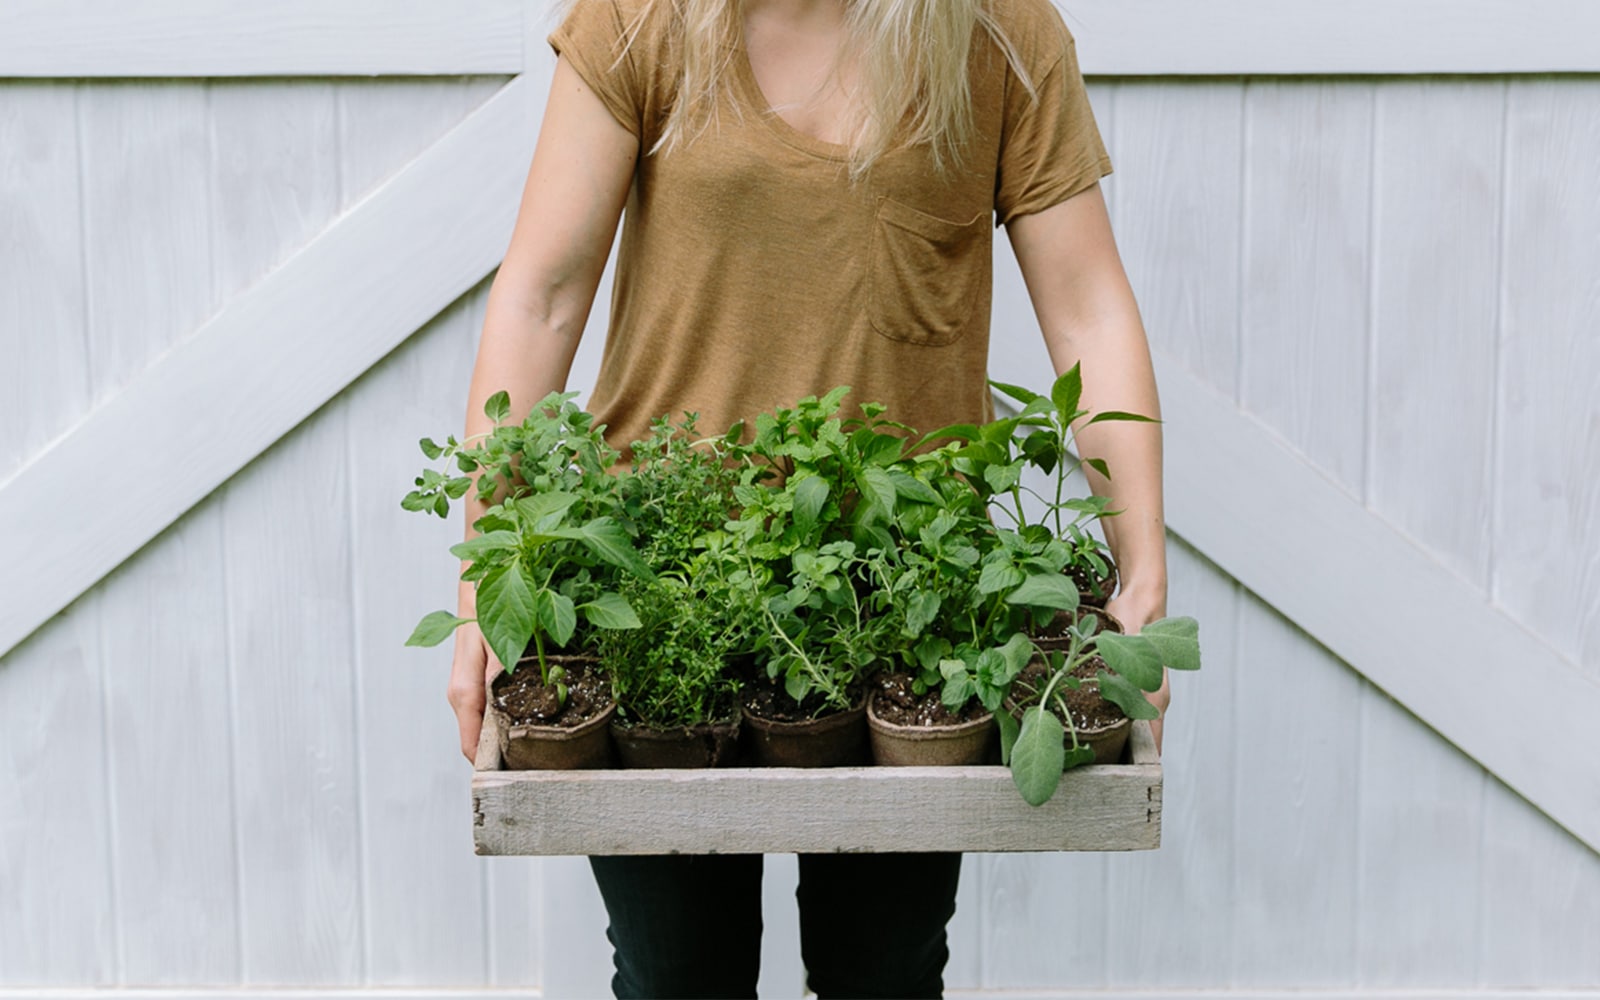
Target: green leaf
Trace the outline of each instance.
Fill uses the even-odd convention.
[[[857,485],[863,495],[869,498],[872,503],[886,513],[893,510],[897,494],[894,482],[885,470],[873,466],[863,470],[857,479]]]
[[[458,499],[465,495],[472,484],[472,479],[463,476],[449,479],[445,481],[444,488],[446,495],[453,499]]]
[[[804,674],[797,671],[789,674],[785,680],[785,691],[795,702],[802,702],[809,692],[809,683]]]
[[[499,424],[509,416],[510,410],[509,393],[503,390],[493,394],[486,400],[484,412],[494,423]]]
[[[426,437],[420,440],[419,445],[422,451],[429,460],[437,460],[443,452],[443,448],[437,444],[430,438]]]
[[[418,491],[412,491],[403,498],[401,506],[404,510],[426,512],[431,510],[433,502],[431,497]]]
[[[930,591],[920,590],[913,593],[907,602],[905,631],[908,638],[919,636],[933,621],[937,615],[941,604],[941,599],[938,593]]]
[[[1059,573],[1030,575],[1005,598],[1006,603],[1049,608],[1068,611],[1076,610],[1079,605],[1079,596],[1075,584],[1067,577]]]
[[[434,496],[433,510],[442,518],[447,518],[449,509],[449,498],[442,492]]]
[[[537,531],[546,530],[552,526],[550,519],[565,512],[581,499],[575,494],[557,491],[552,491],[519,498],[513,502],[517,515],[524,520],[530,528]]]
[[[1023,468],[1023,462],[1019,461],[1004,465],[990,465],[983,470],[983,478],[993,491],[997,493],[1003,493],[1012,490],[1020,480]]]
[[[919,451],[925,446],[933,442],[948,439],[971,441],[980,437],[978,425],[967,423],[961,423],[946,426],[924,435],[913,447],[912,451]]]
[[[1142,691],[1124,678],[1101,669],[1098,673],[1100,694],[1106,700],[1116,704],[1129,718],[1153,720],[1159,717],[1159,711],[1144,695]]]
[[[449,551],[459,559],[468,560],[476,560],[487,554],[500,553],[516,550],[520,542],[520,536],[514,532],[501,530],[478,535],[452,546]]]
[[[1066,750],[1064,757],[1063,768],[1068,769],[1082,765],[1093,764],[1095,756],[1092,746],[1081,744]]]
[[[446,611],[439,610],[428,614],[418,624],[404,645],[409,646],[431,647],[437,645],[452,634],[458,626],[473,620],[458,617]]]
[[[972,698],[976,691],[971,677],[964,671],[953,677],[946,677],[942,689],[941,700],[948,707],[954,710],[958,710]]]
[[[1019,734],[1019,724],[1015,717],[1008,711],[996,712],[996,720],[998,725],[1000,738],[1002,764],[1010,764],[1011,754]]]
[[[557,646],[564,646],[570,639],[576,627],[576,612],[572,600],[564,595],[550,590],[541,590],[534,594],[536,616],[539,623]]]
[[[1109,480],[1111,477],[1108,466],[1104,459],[1098,458],[1089,458],[1084,461],[1102,476]]]
[[[1064,729],[1059,719],[1039,706],[1031,706],[1024,713],[1019,734],[1010,754],[1010,767],[1014,783],[1026,802],[1034,806],[1042,805],[1053,795],[1061,780],[1065,760]]]
[[[796,525],[802,535],[809,535],[814,529],[829,495],[830,489],[828,482],[819,476],[809,476],[794,484],[794,517]]]
[[[1062,421],[1066,421],[1077,412],[1081,397],[1082,387],[1081,362],[1075,364],[1058,378],[1052,387],[1050,394]]]
[[[1025,405],[1030,404],[1039,399],[1040,395],[1026,388],[997,381],[990,379],[989,383],[990,387],[997,390],[1016,401]]]
[[[938,504],[942,502],[942,498],[937,491],[923,481],[900,469],[890,469],[888,474],[894,486],[897,497],[924,504]]]
[[[615,630],[638,629],[642,624],[635,611],[625,598],[615,592],[608,592],[579,607],[591,624],[599,628]]]
[[[991,561],[985,563],[981,571],[977,588],[980,594],[992,594],[1018,586],[1026,579],[1023,571],[1003,561]]]
[[[1127,636],[1107,631],[1096,637],[1096,648],[1110,669],[1121,675],[1134,685],[1144,690],[1153,691],[1159,689],[1163,678],[1161,658],[1158,648],[1142,635]]]
[[[491,649],[504,666],[511,668],[521,659],[536,626],[534,595],[536,586],[525,566],[518,562],[493,569],[479,582],[477,590],[477,608],[479,624]]]
[[[1097,413],[1086,422],[1085,426],[1105,421],[1131,421],[1157,423],[1164,422],[1144,415],[1123,411],[1108,410]]]
[[[1198,635],[1198,622],[1188,615],[1161,619],[1144,625],[1137,635],[1146,639],[1157,648],[1163,665],[1173,669],[1188,670],[1199,670],[1201,665]]]
[[[593,519],[581,528],[582,539],[596,555],[613,565],[645,580],[654,580],[654,574],[635,549],[633,542],[621,524],[608,517]]]

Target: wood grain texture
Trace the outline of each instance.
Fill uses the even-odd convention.
[[[1489,603],[1480,591],[1329,482],[1286,445],[1176,363],[1156,355],[1165,422],[1168,524],[1180,535],[1351,666],[1362,673],[1588,844],[1600,846],[1600,785],[1592,781],[1590,720],[1600,713],[1600,688],[1562,656]],[[1498,704],[1480,693],[1499,676],[1496,663],[1513,663],[1544,690],[1545,739],[1509,742],[1497,733]],[[1250,497],[1252,517],[1238,517],[1239,497]],[[1406,615],[1373,615],[1374,608],[1407,608]],[[1349,581],[1362,583],[1358,601]]]
[[[0,609],[0,650],[9,648],[354,378],[440,308],[479,281],[503,253],[532,139],[515,126],[527,115],[519,80],[513,83],[390,182],[171,350],[0,489],[0,520],[25,527],[0,537],[0,587],[19,596]],[[50,539],[36,528],[60,484],[87,462],[119,486],[119,517],[99,520],[68,539]],[[215,423],[193,419],[195,414],[232,414],[235,418]],[[389,252],[397,245],[414,249],[398,265]],[[143,445],[162,440],[166,449],[151,453]],[[434,237],[417,243],[418,231]]]
[[[120,981],[167,986],[237,980],[241,968],[234,826],[225,593],[218,585],[226,527],[214,496],[143,548],[85,597],[99,607],[104,635],[109,784],[114,817]],[[87,215],[90,337],[95,398],[104,399],[135,378],[212,310],[219,294],[212,234],[216,222],[213,96],[204,82],[165,82],[85,86],[84,172]],[[159,452],[165,443],[155,439],[134,445],[137,455]]]
[[[432,983],[485,984],[489,983],[485,890],[481,864],[472,853],[465,771],[452,713],[444,697],[453,642],[433,650],[405,649],[402,645],[418,618],[434,608],[454,608],[458,564],[447,549],[463,536],[459,516],[447,521],[402,510],[398,501],[427,461],[415,442],[460,431],[485,289],[482,283],[441,313],[343,392],[351,507],[338,513],[348,526],[353,572],[347,584],[352,612],[361,788],[365,947],[369,955],[366,982],[386,986]],[[398,166],[407,163],[498,88],[496,80],[348,83],[338,91],[338,171],[345,205],[355,203]],[[526,899],[522,908],[536,913],[536,900]]]
[[[1514,617],[1577,662],[1590,679],[1600,683],[1600,393],[1600,181],[1600,124],[1592,112],[1600,86],[1594,81],[1528,80],[1509,83],[1504,250],[1500,292],[1504,300],[1496,442],[1493,595]],[[1599,741],[1590,744],[1593,755],[1600,756]]]
[[[0,35],[0,76],[107,77],[197,77],[327,75],[428,75],[458,73],[516,73],[523,67],[521,32],[523,0],[484,0],[445,6],[418,0],[343,0],[332,4],[311,0],[279,0],[270,4],[192,0],[138,0],[113,4],[82,0],[9,0],[6,12],[6,31]]]
[[[1364,428],[1371,202],[1373,88],[1369,83],[1251,81],[1245,88],[1245,168],[1239,403],[1355,496],[1362,496],[1366,447]]]
[[[1354,879],[1358,828],[1359,675],[1307,641],[1309,637],[1253,594],[1241,597],[1237,640],[1235,725],[1234,892],[1225,898],[1235,926],[1229,987],[1259,988],[1291,981],[1302,988],[1353,986],[1358,913]],[[1297,710],[1314,704],[1316,712]]]
[[[1085,73],[1122,76],[1590,72],[1600,70],[1600,50],[1592,42],[1600,33],[1600,11],[1593,4],[1568,0],[1413,0],[1401,6],[1377,0],[1352,0],[1335,6],[1262,0],[1217,0],[1202,6],[1173,0],[1058,0],[1078,41]]]
[[[1261,752],[1255,745],[1236,746],[1234,736],[1238,654],[1235,646],[1239,586],[1179,538],[1168,538],[1168,613],[1192,615],[1199,621],[1203,667],[1197,674],[1172,673],[1172,699],[1164,725],[1162,845],[1160,851],[1108,856],[1108,919],[1113,927],[1140,926],[1139,934],[1116,934],[1108,943],[1107,963],[1118,988],[1228,983],[1236,912],[1217,901],[1233,898],[1235,864],[1235,774],[1241,756]]]
[[[108,801],[97,608],[85,605],[68,609],[0,662],[0,876],[0,973],[7,983],[57,986],[110,985],[116,982],[114,881],[111,869],[111,820]]]
[[[0,337],[7,359],[0,374],[0,483],[67,428],[87,409],[89,393],[85,326],[84,225],[80,187],[83,158],[78,139],[79,87],[71,83],[35,82],[7,84],[0,105],[0,268]]]
[[[918,849],[968,851],[1146,850],[1159,846],[1161,787],[1159,763],[1084,767],[1067,772],[1054,799],[1035,810],[1020,799],[1007,770],[999,767],[937,768],[733,769],[700,771],[476,772],[473,778],[475,837],[482,854],[814,853],[903,851],[908,830],[918,830]]]
[[[353,707],[350,512],[351,465],[346,451],[344,402],[326,406],[227,484],[223,499],[227,536],[224,560],[233,687],[244,984],[354,984],[362,981],[369,961],[363,946],[359,739]],[[327,83],[286,82],[260,87],[216,88],[213,99],[219,209],[214,237],[218,288],[237,288],[259,276],[338,211],[340,200],[334,96]],[[264,365],[249,377],[281,393],[320,353],[300,343],[273,368]],[[237,413],[247,392],[239,385],[225,386],[233,401],[219,411]],[[259,240],[238,240],[233,233],[261,231]]]
[[[1243,100],[1238,84],[1124,82],[1116,91],[1114,145],[1109,151],[1118,172],[1116,202],[1120,228],[1117,235],[1127,273],[1137,295],[1151,347],[1170,354],[1224,395],[1236,394],[1238,367]]]

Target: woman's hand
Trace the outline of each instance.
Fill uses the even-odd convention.
[[[1122,589],[1106,603],[1106,611],[1123,624],[1127,634],[1136,634],[1148,623],[1166,616],[1164,588],[1159,592],[1136,587]],[[1162,684],[1156,692],[1145,692],[1145,697],[1162,714],[1150,723],[1158,755],[1161,751],[1163,721],[1170,702],[1170,671],[1164,667]]]
[[[469,622],[456,629],[454,656],[448,688],[447,698],[457,717],[462,753],[471,764],[475,761],[487,699],[488,684],[504,669],[488,647],[477,622]]]

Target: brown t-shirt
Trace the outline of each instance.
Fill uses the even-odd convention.
[[[985,31],[976,28],[969,70],[977,135],[960,168],[937,174],[926,147],[894,149],[860,182],[848,180],[844,148],[802,134],[768,109],[743,49],[729,54],[737,108],[719,107],[719,122],[685,147],[650,155],[670,109],[680,69],[669,2],[658,2],[620,62],[617,40],[645,0],[581,0],[549,39],[624,127],[640,137],[641,155],[624,218],[607,341],[591,405],[616,447],[642,437],[655,416],[699,412],[702,433],[720,433],[736,420],[845,384],[855,388],[846,404],[883,401],[890,417],[924,431],[992,416],[986,377],[992,283],[992,227],[1056,204],[1091,186],[1111,170],[1082,82],[1073,45],[1051,0],[994,0],[995,13],[1035,84],[1035,103]]]

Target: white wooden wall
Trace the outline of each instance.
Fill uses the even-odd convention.
[[[400,647],[412,621],[454,593],[447,547],[460,529],[399,511],[421,436],[459,423],[486,286],[466,295],[0,661],[0,998],[148,987],[165,997],[245,988],[297,996],[364,987],[457,997],[502,990],[555,997],[604,995],[609,974],[603,915],[582,861],[479,860],[470,854],[466,778],[443,693],[447,654]],[[1090,88],[1118,172],[1105,183],[1126,262],[1161,362],[1200,378],[1600,684],[1600,77],[1098,81]],[[969,857],[947,980],[961,994],[1383,993],[1600,995],[1600,858],[1175,534],[1170,609],[1203,621],[1208,669],[1179,679],[1167,732],[1165,845],[1154,855]],[[0,385],[0,483],[498,89],[499,77],[413,81],[0,81]],[[995,374],[1031,382],[1043,358],[1021,283],[1002,248],[995,320]],[[790,858],[771,858],[764,996],[800,995]],[[62,482],[50,532],[116,515],[119,487],[87,467]],[[1506,741],[1540,741],[1543,705],[1497,692],[1506,703]],[[1057,930],[1088,892],[1111,898],[1108,926],[1068,937]],[[1341,600],[1372,581],[1323,578],[1308,564],[1304,584]],[[595,315],[575,380],[591,379],[604,317]],[[1566,740],[1600,762],[1600,737]],[[195,422],[242,420],[246,413],[192,413]],[[1358,614],[1405,617],[1409,607],[1386,604]]]

